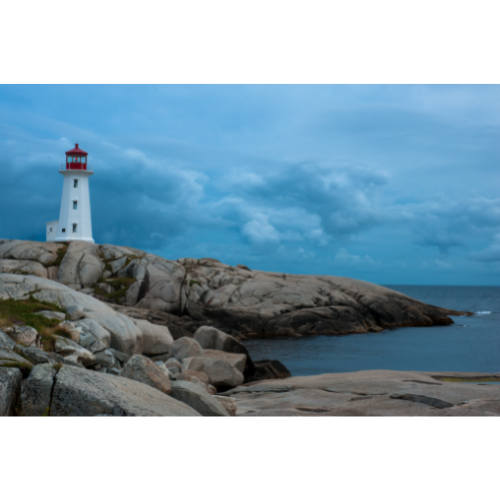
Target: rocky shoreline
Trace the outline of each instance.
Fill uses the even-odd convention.
[[[468,314],[424,304],[392,290],[356,280],[325,276],[299,276],[251,271],[243,266],[232,267],[211,259],[170,261],[131,248],[75,242],[63,244],[0,240],[0,415],[47,416],[82,415],[144,416],[331,415],[499,415],[499,387],[458,383],[424,373],[376,371],[294,378],[278,360],[252,360],[241,340],[254,336],[364,333],[394,326],[428,326],[453,323],[448,314]],[[485,378],[497,380],[497,375],[490,374]]]

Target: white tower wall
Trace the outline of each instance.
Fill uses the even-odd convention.
[[[94,172],[87,170],[74,170],[68,169],[59,171],[64,177],[63,189],[59,219],[57,227],[57,234],[55,240],[57,242],[74,241],[72,240],[84,241],[94,243],[92,232],[91,213],[89,189],[89,178]],[[75,181],[78,182],[75,188]],[[76,201],[76,209],[74,204]]]

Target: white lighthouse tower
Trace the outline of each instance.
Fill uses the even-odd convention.
[[[88,153],[80,149],[76,143],[75,148],[66,152],[66,168],[59,171],[64,178],[59,220],[47,223],[46,228],[47,241],[64,242],[77,240],[94,243],[92,233],[91,212],[89,190],[89,177],[94,174],[88,167],[87,157]]]

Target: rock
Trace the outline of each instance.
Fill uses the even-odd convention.
[[[11,350],[16,346],[15,342],[11,337],[1,330],[0,331],[0,349],[4,349]]]
[[[143,338],[143,354],[150,356],[154,356],[166,353],[168,353],[174,341],[169,330],[166,326],[155,325],[146,320],[133,320],[136,326],[141,330]]]
[[[32,416],[43,415],[50,407],[50,414],[56,416],[93,416],[101,414],[131,416],[199,416],[198,412],[181,402],[149,386],[124,377],[64,366],[55,374],[55,368],[49,365],[37,365],[33,370],[31,376],[26,380],[22,390],[23,414]]]
[[[71,321],[77,321],[85,318],[85,312],[84,312],[82,307],[78,305],[77,305],[69,307],[66,311],[66,312],[69,317]]]
[[[40,263],[27,260],[0,259],[0,273],[27,274],[44,278],[48,277],[47,269],[42,265]]]
[[[90,243],[79,241],[72,241],[69,245],[60,266],[57,278],[58,282],[68,285],[81,285],[86,286],[95,284],[102,275],[105,265],[100,259],[98,253],[99,246]]]
[[[183,373],[187,370],[200,371],[205,372],[208,376],[210,383],[218,389],[225,389],[238,386],[244,382],[244,377],[241,372],[225,360],[197,356],[184,359],[182,366]]]
[[[181,371],[182,367],[182,365],[178,360],[174,358],[169,358],[165,363],[166,366],[169,370],[174,369],[178,369],[178,371]]]
[[[203,349],[210,349],[239,354],[244,354],[248,356],[248,352],[244,345],[242,344],[233,337],[216,328],[208,326],[202,326],[197,329],[194,335],[194,339],[200,344]]]
[[[21,388],[21,382],[22,378],[20,370],[15,368],[0,368],[0,416],[11,416],[15,415],[18,402],[20,398]]]
[[[34,313],[40,315],[48,319],[57,319],[63,321],[66,319],[66,314],[61,312],[53,311],[49,310],[45,310],[37,313]]]
[[[197,341],[186,337],[182,337],[173,342],[170,353],[173,357],[182,362],[186,358],[194,357],[203,355],[203,350]]]
[[[18,354],[11,350],[5,349],[0,349],[0,367],[11,367],[20,369],[22,371],[23,375],[27,376],[32,368],[33,367],[32,363],[22,356]]]
[[[222,403],[192,382],[184,381],[174,381],[170,384],[172,385],[171,396],[193,408],[204,416],[229,416],[228,412]]]
[[[14,340],[16,344],[20,344],[26,347],[34,346],[37,347],[41,347],[40,336],[35,328],[27,326],[15,326],[9,331],[8,335]]]
[[[171,375],[168,369],[163,361],[156,361],[154,362],[169,378],[170,380],[171,376]]]
[[[56,335],[57,339],[55,343],[55,352],[67,359],[69,359],[86,367],[93,365],[96,361],[95,355],[72,340],[62,337]]]
[[[125,365],[122,370],[120,376],[128,378],[148,385],[166,394],[170,394],[171,386],[169,376],[152,361],[149,359],[141,355],[134,355]]]
[[[55,365],[45,364],[40,364],[35,366],[26,380],[22,387],[22,396],[21,394],[23,416],[42,416],[50,414],[50,407],[55,375],[60,367]]]
[[[80,335],[79,344],[81,345],[91,352],[96,353],[94,352],[102,351],[110,347],[111,343],[111,336],[108,330],[104,329],[96,320],[85,318],[87,319],[79,320],[73,324],[80,330]]]
[[[59,327],[65,330],[68,334],[70,339],[74,342],[79,343],[80,341],[81,334],[82,330],[82,328],[76,326],[76,324],[72,322],[68,321],[65,321],[61,323],[60,322]]]
[[[54,359],[47,353],[40,349],[35,347],[26,347],[19,345],[15,345],[14,351],[21,356],[28,360],[34,365],[46,363],[50,364],[54,363]]]
[[[15,300],[26,298],[31,293],[35,299],[55,303],[64,310],[68,310],[72,306],[80,306],[84,310],[86,318],[75,323],[76,325],[92,319],[108,332],[111,347],[130,355],[142,352],[142,333],[129,318],[115,311],[105,304],[90,296],[72,290],[68,287],[52,281],[30,276],[21,276],[9,274],[0,274],[0,298],[11,298]]]
[[[500,397],[498,386],[438,381],[427,374],[420,372],[400,372],[388,370],[369,370],[350,373],[324,374],[315,376],[293,377],[283,380],[268,380],[249,384],[230,390],[226,394],[236,399],[238,408],[237,415],[274,416],[313,416],[317,415],[368,416],[459,416],[500,415]]]
[[[88,291],[101,284],[110,287],[109,283],[100,283],[102,277],[117,283],[123,292],[121,298],[101,296],[102,300],[119,301],[121,305],[166,314],[173,313],[182,318],[188,316],[192,323],[201,322],[207,326],[219,326],[226,331],[241,335],[300,335],[362,333],[380,331],[385,328],[452,324],[449,314],[465,314],[425,304],[387,288],[353,279],[329,276],[306,276],[267,272],[252,271],[242,265],[232,267],[209,258],[199,259],[183,258],[176,262],[130,248],[73,241],[69,245],[11,240],[0,240],[0,268],[31,275],[1,274],[19,279],[17,289],[25,295],[34,290],[33,280],[54,279],[58,252],[66,253],[58,269],[57,280],[76,290]],[[144,352],[149,354],[149,346],[143,351],[143,334],[117,315],[105,325],[96,313],[73,294],[53,290],[34,295],[38,297],[50,295],[66,307],[81,305],[86,318],[93,317],[112,334],[112,347],[131,355]],[[177,319],[169,327],[173,337],[188,336],[194,333]],[[251,361],[247,357],[246,378],[253,376]],[[212,346],[207,348],[249,355],[245,352]],[[8,298],[12,295],[0,287],[0,297]],[[88,299],[93,297],[80,293]]]
[[[237,354],[216,350],[208,349],[204,349],[203,354],[204,357],[208,357],[214,359],[221,359],[227,362],[233,366],[243,374],[244,373],[247,356],[244,354]]]
[[[121,374],[122,370],[116,367],[114,367],[107,369],[106,372],[112,375],[119,376]]]
[[[111,349],[108,350],[112,353],[116,360],[117,360],[122,364],[126,364],[124,363],[128,362],[131,357],[130,355],[124,353],[111,348]]]
[[[236,400],[237,399],[226,396],[220,396],[214,395],[213,397],[217,399],[224,407],[230,416],[236,416],[237,409],[237,405]]]
[[[260,380],[271,379],[280,379],[284,378],[291,377],[291,374],[287,368],[280,361],[276,360],[263,360],[254,362],[255,370],[254,375],[247,380],[249,382]]]
[[[94,353],[95,358],[95,362],[106,368],[111,368],[116,365],[115,357],[114,357],[112,352],[108,349]]]

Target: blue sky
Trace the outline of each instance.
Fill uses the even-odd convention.
[[[0,85],[0,237],[44,240],[45,222],[58,218],[63,179],[57,172],[66,152],[77,142],[89,155],[95,174],[90,180],[94,237],[96,242],[132,246],[169,258],[212,257],[233,265],[240,263],[255,269],[293,273],[342,275],[384,284],[500,285],[500,86],[489,85],[39,85]]]

